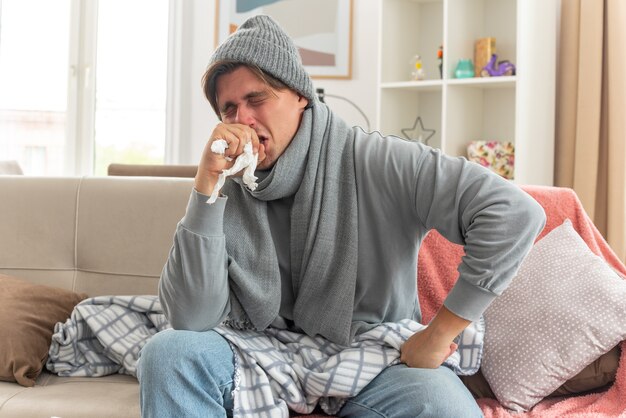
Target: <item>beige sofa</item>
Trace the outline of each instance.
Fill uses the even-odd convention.
[[[40,178],[24,176],[0,176],[0,273],[27,279],[31,282],[70,289],[93,296],[100,295],[156,294],[158,279],[170,248],[176,224],[183,215],[193,183],[192,179],[132,177]],[[139,417],[139,387],[136,379],[130,376],[118,375],[94,378],[62,378],[44,371],[31,389],[14,383],[0,382],[0,416],[21,418],[58,416],[64,418]]]
[[[184,214],[193,183],[191,178],[116,177],[52,178],[11,175],[0,175],[0,273],[26,279],[31,282],[73,290],[90,296],[156,294],[159,276],[171,246],[176,224]],[[135,377],[116,375],[95,378],[59,377],[44,371],[38,378],[34,387],[24,387],[14,383],[0,382],[0,418],[11,417],[27,418],[36,417],[139,417],[139,387]],[[570,381],[588,382],[594,380],[594,387],[599,387],[614,380],[620,350],[612,350]],[[422,247],[430,250],[420,254],[420,260],[436,259],[436,253],[454,254],[450,244],[437,241],[436,235],[428,238]],[[455,280],[452,266],[450,272],[437,267],[436,271],[420,270],[423,284],[431,282],[430,277],[444,276],[446,280]],[[572,213],[556,211],[552,208],[549,218],[550,228],[560,224],[566,215],[573,219],[584,219]],[[431,317],[441,300],[422,300],[422,309]],[[486,383],[465,381],[476,396],[490,396],[481,390]],[[553,191],[539,191],[534,194],[544,204],[553,201]],[[582,387],[574,388],[572,383],[572,389],[563,393],[582,392]]]

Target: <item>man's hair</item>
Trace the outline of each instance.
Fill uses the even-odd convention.
[[[289,88],[286,84],[274,77],[266,73],[257,66],[252,64],[242,62],[233,60],[220,60],[209,66],[202,78],[202,83],[204,94],[221,121],[221,116],[217,101],[217,81],[220,76],[231,73],[241,67],[247,67],[255,75],[269,87],[275,90],[284,90]]]

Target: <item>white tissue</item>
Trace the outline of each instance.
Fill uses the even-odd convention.
[[[214,153],[223,155],[228,147],[228,144],[226,140],[222,139],[218,139],[211,143],[211,151]],[[228,157],[223,157],[228,161],[232,161],[232,158]]]
[[[253,154],[252,144],[250,142],[244,145],[243,153],[237,157],[233,165],[230,169],[224,169],[218,178],[218,180],[211,195],[207,201],[208,204],[212,204],[216,201],[220,191],[224,184],[226,177],[233,175],[244,169],[243,177],[243,181],[250,190],[254,191],[257,186],[256,182],[257,178],[254,174],[258,160],[258,154]],[[211,145],[211,151],[218,154],[223,154],[228,145],[224,139],[215,140]]]

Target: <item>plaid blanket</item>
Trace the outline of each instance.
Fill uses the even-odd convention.
[[[222,325],[214,329],[228,340],[235,354],[234,417],[289,417],[289,409],[299,413],[310,413],[319,404],[326,413],[335,414],[342,406],[346,398],[353,397],[385,368],[399,362],[399,349],[404,341],[425,326],[410,320],[404,320],[397,323],[386,323],[356,337],[349,347],[338,346],[321,337],[312,337],[283,329],[269,328],[262,332],[237,330]],[[56,323],[47,364],[48,371],[64,376],[100,376],[116,373],[135,375],[139,352],[153,334],[169,327],[156,296],[102,296],[85,300],[76,306],[70,318],[64,323]],[[459,348],[444,364],[460,375],[470,375],[479,370],[485,324],[481,321],[470,325],[457,340]]]
[[[69,319],[64,323],[59,322],[55,326],[46,366],[48,370],[61,376],[101,376],[118,373],[136,376],[136,365],[139,352],[153,334],[169,327],[167,320],[163,314],[159,299],[155,296],[100,296],[84,300],[75,307]]]
[[[404,320],[397,323],[384,323],[365,333],[358,335],[349,347],[341,347],[321,337],[313,337],[285,330],[270,328],[262,332],[238,330],[221,326],[215,329],[231,343],[236,359],[236,370],[233,415],[237,417],[256,417],[289,418],[289,409],[302,414],[311,413],[318,403],[327,414],[334,415],[339,411],[346,399],[356,395],[385,368],[399,362],[399,350],[404,341],[416,332],[422,330],[425,326],[410,320]],[[443,363],[458,375],[471,375],[478,371],[482,354],[484,324],[482,320],[471,324],[458,338],[459,349]]]

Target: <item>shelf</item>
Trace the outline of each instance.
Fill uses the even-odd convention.
[[[437,57],[437,50],[443,43],[444,36],[443,31],[443,1],[380,0],[384,10],[381,17],[381,25],[385,28],[393,28],[393,30],[382,30],[381,35],[381,41],[384,46],[380,51],[380,63],[389,63],[380,67],[380,81],[385,84],[406,82],[411,80],[411,74],[414,68],[414,55],[421,55],[423,68],[426,75],[424,82],[439,81],[439,61]]]
[[[410,81],[389,82],[381,83],[381,89],[388,89],[417,90],[422,91],[440,91],[444,84],[452,86],[466,86],[482,88],[491,88],[514,87],[516,82],[516,76],[503,76],[499,77],[478,77],[462,79],[434,80]]]
[[[422,119],[424,126],[437,131],[429,144],[452,156],[465,156],[468,142],[474,140],[490,140],[509,141],[515,144],[515,179],[521,184],[552,184],[554,147],[554,108],[556,45],[557,32],[554,24],[557,20],[558,8],[555,2],[539,0],[379,0],[381,13],[378,64],[378,92],[376,126],[383,134],[402,136],[402,130],[412,126],[418,116]],[[475,40],[486,37],[495,38],[498,61],[507,60],[516,65],[518,74],[514,76],[454,78],[455,69],[461,59],[474,59]],[[411,81],[414,55],[420,55],[426,79],[421,81]],[[443,63],[437,57],[437,51],[443,45]]]
[[[459,85],[475,87],[486,88],[514,87],[516,82],[516,76],[502,76],[498,77],[478,77],[462,79],[452,79],[445,81],[449,85]]]
[[[381,83],[381,88],[386,89],[400,89],[409,90],[432,91],[441,91],[443,83],[442,80],[423,80],[421,81],[411,81],[391,82]]]

